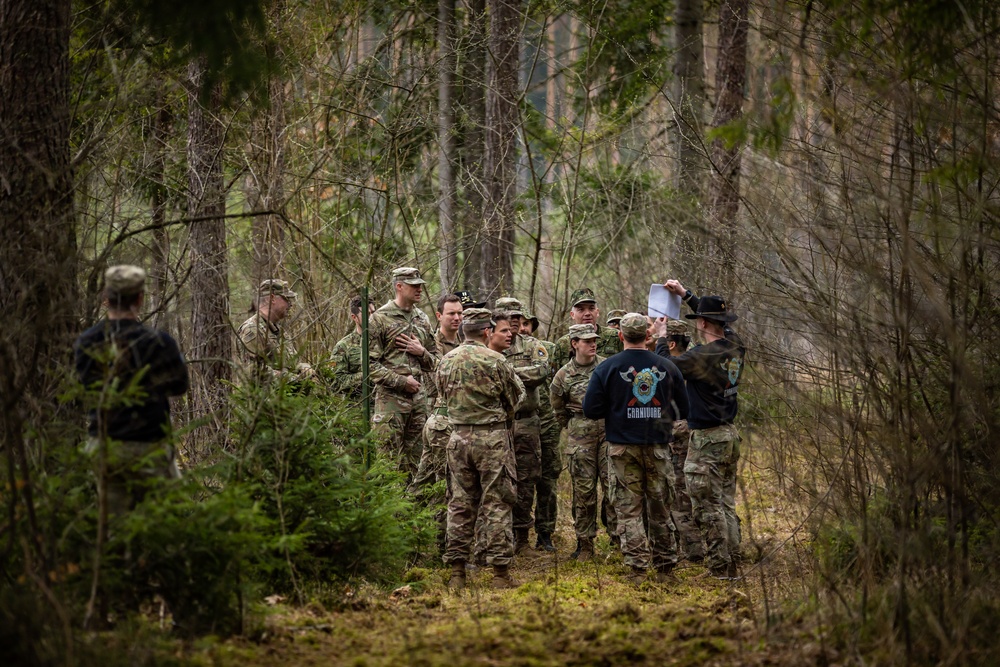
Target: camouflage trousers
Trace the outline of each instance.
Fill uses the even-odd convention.
[[[455,425],[446,448],[448,497],[446,540],[444,562],[468,561],[474,537],[479,541],[489,565],[508,565],[513,557],[512,507],[517,498],[516,479],[516,465],[510,432],[503,423],[486,426]]]
[[[739,519],[735,511],[736,470],[740,454],[739,447],[740,437],[735,427],[730,424],[707,429],[692,430],[684,471],[694,518],[705,538],[706,550],[705,566],[712,568],[728,565],[737,553],[741,539]]]
[[[513,528],[518,529],[528,529],[532,527],[532,509],[536,484],[540,475],[541,463],[541,446],[539,428],[540,419],[536,415],[515,420],[513,427],[513,447],[516,465],[517,499],[513,509]]]
[[[121,516],[129,512],[144,499],[149,490],[157,485],[158,480],[181,479],[181,474],[176,464],[174,447],[170,444],[162,442],[155,443],[132,441],[108,441],[106,497],[109,516]],[[96,457],[100,444],[97,438],[89,437],[84,451]]]
[[[382,444],[383,450],[396,464],[398,469],[407,473],[409,481],[414,478],[418,470],[423,446],[422,433],[428,414],[425,395],[421,392],[411,395],[404,396],[380,390],[376,392],[372,422],[373,429]]]
[[[550,535],[555,532],[557,517],[557,484],[562,471],[562,462],[560,454],[560,427],[551,412],[542,416],[540,422],[540,435],[541,463],[540,474],[536,486],[535,523],[535,533]]]
[[[438,524],[439,545],[443,550],[446,527],[446,510],[443,506],[447,503],[446,492],[436,490],[432,493],[432,488],[439,483],[446,480],[446,448],[451,435],[451,428],[447,416],[436,412],[429,416],[423,429],[423,448],[417,473],[408,488],[408,493],[417,498],[426,506],[431,507],[439,506],[443,508],[435,512],[435,518]]]
[[[674,538],[675,530],[669,513],[673,498],[673,475],[669,447],[665,445],[627,445],[608,443],[608,462],[612,501],[617,514],[618,527],[624,564],[639,568],[669,568],[677,563],[677,546]]]
[[[609,476],[607,451],[609,446],[604,440],[603,427],[598,430],[588,428],[578,422],[594,422],[575,418],[570,421],[567,431],[567,444],[566,453],[572,485],[573,498],[572,502],[574,529],[578,539],[594,540],[597,533],[598,501],[598,486],[606,503],[609,496],[608,482]],[[609,506],[606,511],[605,521],[610,535],[617,535],[616,513],[613,506]]]
[[[701,531],[694,519],[692,509],[691,500],[688,494],[684,470],[690,436],[686,434],[679,436],[675,432],[675,438],[670,447],[675,486],[675,496],[671,511],[672,520],[677,531],[676,539],[685,557],[694,561],[699,561],[704,559],[705,550]]]

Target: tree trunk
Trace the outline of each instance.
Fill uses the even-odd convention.
[[[486,120],[485,92],[486,84],[486,19],[485,0],[471,0],[469,4],[467,37],[465,41],[469,44],[463,59],[462,89],[466,120],[461,127],[461,145],[462,165],[460,178],[464,195],[464,212],[461,217],[462,289],[478,290],[481,286],[483,261],[482,245],[484,188],[483,181],[483,169],[485,144],[484,131]]]
[[[741,159],[742,147],[738,145],[727,147],[722,139],[716,139],[711,146],[712,172],[709,195],[708,230],[712,239],[711,260],[716,264],[708,269],[721,280],[721,289],[731,291],[734,285],[735,242],[739,208]],[[746,67],[748,24],[748,0],[725,0],[720,7],[718,60],[716,74],[717,100],[712,126],[717,129],[741,118],[746,78]]]
[[[490,0],[489,67],[486,109],[484,179],[486,194],[484,205],[484,268],[481,289],[484,295],[496,295],[496,289],[509,294],[513,288],[514,217],[517,192],[516,167],[519,113],[518,65],[521,21],[521,0]]]
[[[453,164],[455,147],[454,134],[454,113],[453,102],[455,62],[454,43],[454,26],[455,0],[439,0],[438,32],[439,52],[439,123],[438,127],[439,143],[439,221],[441,233],[439,267],[442,292],[455,291],[457,264],[454,220],[455,182]]]
[[[166,152],[173,123],[173,115],[164,95],[165,84],[160,81],[157,99],[157,109],[153,117],[151,137],[152,149],[152,162],[149,168],[149,179],[153,185],[150,204],[151,212],[151,224],[154,228],[151,255],[149,300],[151,313],[150,323],[153,327],[167,331],[177,336],[169,310],[169,302],[172,298],[173,284],[169,277],[169,267],[170,237],[165,224],[167,201],[167,188],[164,177]]]
[[[36,581],[42,581],[48,568],[34,512],[32,475],[29,466],[27,424],[35,431],[59,424],[52,418],[58,404],[56,398],[73,336],[78,326],[77,254],[70,147],[70,0],[0,0],[0,286],[0,307],[5,317],[4,332],[0,340],[0,445],[6,460],[4,487],[17,490],[24,506],[10,510],[26,517],[35,535],[25,538],[9,534],[5,542],[25,545],[26,566],[39,572]],[[45,453],[37,450],[29,456],[43,458]],[[35,446],[38,450],[45,438],[37,438]],[[17,521],[7,528],[16,530]]]
[[[220,118],[221,98],[219,89],[203,93],[203,62],[199,59],[190,63],[188,82],[188,216],[197,220],[190,224],[189,234],[191,258],[190,288],[192,297],[192,408],[195,419],[210,416],[215,420],[204,433],[223,433],[225,422],[224,405],[227,391],[221,381],[230,379],[233,331],[229,321],[229,297],[226,231],[223,217],[225,213],[225,197],[222,159],[224,131]],[[210,452],[208,448],[219,441],[209,436],[197,437],[195,458],[205,458]]]
[[[702,191],[702,146],[704,98],[703,31],[703,0],[678,0],[674,11],[676,47],[674,70],[675,153],[677,166],[675,183],[679,191],[698,200]]]

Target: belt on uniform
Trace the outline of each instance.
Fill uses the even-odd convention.
[[[451,424],[453,431],[490,431],[504,429],[508,428],[504,422],[493,422],[495,423],[483,424]]]
[[[538,413],[537,410],[532,410],[530,411],[520,411],[516,412],[514,416],[515,420],[519,420],[537,416]]]

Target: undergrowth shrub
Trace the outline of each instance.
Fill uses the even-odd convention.
[[[432,511],[414,504],[405,493],[406,476],[394,469],[394,464],[375,453],[375,442],[367,436],[359,408],[317,388],[306,394],[289,385],[275,383],[272,387],[238,390],[234,396],[233,440],[239,444],[233,471],[233,482],[243,486],[276,528],[282,559],[268,574],[269,584],[286,590],[304,581],[324,582],[358,576],[381,582],[397,580],[411,560],[434,551],[434,527]]]

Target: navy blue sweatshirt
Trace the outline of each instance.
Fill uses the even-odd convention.
[[[660,337],[656,347],[656,353],[668,358],[680,369],[686,382],[688,403],[690,410],[687,418],[689,429],[705,429],[733,423],[737,414],[738,404],[738,386],[743,368],[745,349],[739,336],[729,327],[725,325],[725,338],[692,348],[680,356],[669,356],[668,338]],[[688,301],[693,310],[697,308],[697,296]]]
[[[118,381],[119,392],[137,378],[145,397],[138,400],[120,401],[103,412],[107,436],[118,441],[155,442],[163,439],[170,431],[170,408],[168,397],[184,394],[189,388],[189,377],[185,362],[176,342],[169,334],[151,329],[134,320],[103,320],[81,334],[74,345],[75,363],[78,378],[87,388],[100,390],[106,381]],[[98,415],[96,410],[90,410],[90,435],[98,435]]]
[[[606,441],[617,444],[644,445],[662,445],[670,442],[673,420],[687,418],[688,406],[681,373],[672,362],[645,349],[627,349],[603,361],[592,373],[583,403],[583,414],[590,419],[605,419]]]

